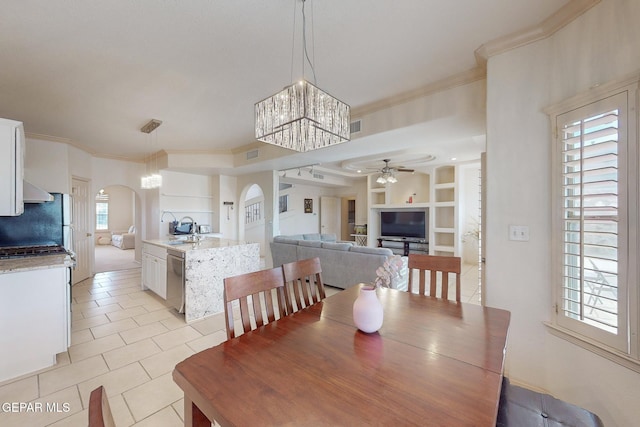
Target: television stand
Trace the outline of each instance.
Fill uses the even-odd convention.
[[[407,256],[411,253],[416,253],[429,254],[429,247],[427,239],[394,237],[382,237],[377,239],[378,241],[378,247],[383,247],[391,249],[396,254],[402,254],[403,256]]]

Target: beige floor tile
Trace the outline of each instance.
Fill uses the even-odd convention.
[[[136,316],[148,313],[149,311],[142,306],[137,306],[106,314],[112,322],[128,318],[132,318]]]
[[[120,301],[119,303],[122,307],[126,309],[134,307],[140,306],[148,302],[153,301],[153,299],[139,298],[131,298],[130,295],[126,295],[127,299],[125,300]]]
[[[146,372],[139,363],[134,363],[95,377],[78,384],[79,391],[84,407],[88,407],[89,398],[91,391],[100,386],[104,386],[108,397],[115,396],[123,393],[149,381],[149,377]]]
[[[102,315],[100,314],[106,314],[114,312],[122,311],[122,307],[116,303],[114,304],[106,305],[94,308],[91,308],[83,310],[82,313],[86,318]]]
[[[113,297],[108,295],[108,292],[105,296],[95,301],[99,306],[105,306],[114,304],[118,304],[122,302],[130,299],[128,295],[116,296]]]
[[[184,421],[184,398],[172,404],[172,406],[182,421],[183,419]]]
[[[46,426],[70,416],[83,410],[79,397],[77,387],[74,385],[42,398],[32,401],[34,408],[41,408],[31,412],[8,413],[0,411],[0,425],[4,427],[12,427],[14,426],[23,427],[27,426],[32,427]]]
[[[197,331],[189,326],[184,327],[153,337],[153,340],[164,350],[174,347],[181,344],[201,337],[202,335]]]
[[[125,346],[126,344],[118,334],[112,334],[89,342],[76,345],[70,347],[68,352],[73,363],[111,350],[117,348]]]
[[[87,302],[94,301],[101,298],[105,298],[109,297],[109,294],[105,291],[103,292],[98,292],[94,294],[92,294],[88,292],[87,293],[83,295],[81,294],[79,295],[75,293],[74,292],[73,297],[77,303],[83,303]]]
[[[57,391],[76,384],[102,374],[108,372],[108,367],[101,355],[99,355],[62,367],[42,373],[38,375],[39,382],[40,396],[46,396]]]
[[[155,378],[167,373],[171,373],[175,367],[175,365],[190,356],[194,354],[193,350],[185,344],[183,344],[141,360],[140,362],[151,378]]]
[[[123,331],[129,330],[138,327],[137,323],[130,318],[126,318],[117,321],[113,321],[110,323],[91,328],[91,331],[96,338],[100,338],[116,333]]]
[[[171,330],[177,329],[183,327],[187,325],[183,317],[181,315],[180,317],[174,316],[174,317],[163,320],[161,322],[164,326]]]
[[[83,329],[83,330],[72,332],[71,341],[72,345],[75,345],[83,343],[90,341],[92,341],[94,338],[93,334],[91,333],[91,329]]]
[[[117,288],[108,290],[108,293],[112,296],[131,294],[142,292],[139,287],[127,287],[121,288]]]
[[[36,375],[32,375],[32,376],[9,383],[0,387],[0,402],[27,402],[35,399],[39,397],[38,384],[38,379]]]
[[[109,319],[104,314],[100,314],[100,315],[83,319],[77,320],[72,322],[72,328],[71,326],[72,331],[77,331],[104,324],[109,322]]]
[[[84,315],[79,311],[74,311],[72,308],[72,314],[71,319],[72,317],[72,322],[74,322],[77,320],[83,319],[84,317]]]
[[[135,299],[144,299],[145,301],[154,300],[159,297],[156,296],[156,294],[149,290],[142,290],[140,291],[142,292],[129,294],[130,298]]]
[[[226,331],[218,331],[213,333],[194,340],[187,342],[187,345],[196,353],[209,348],[219,345],[227,340]]]
[[[213,315],[206,318],[189,324],[191,326],[202,334],[205,335],[213,333],[221,330],[226,331],[225,319],[224,318],[224,313],[218,313],[220,314]]]
[[[168,309],[166,303],[161,302],[157,301],[151,301],[153,302],[145,303],[143,306],[147,311],[152,312],[158,310],[164,310]]]
[[[184,425],[183,422],[176,412],[174,411],[172,406],[168,406],[152,415],[135,424],[134,427],[180,427]]]
[[[120,333],[121,336],[127,344],[129,344],[157,335],[170,331],[160,322],[153,322],[155,323],[150,323],[132,330],[124,331]]]
[[[48,425],[50,427],[74,427],[83,426],[87,425],[88,421],[88,409],[83,410],[65,418],[61,420]]]
[[[123,396],[136,421],[142,420],[169,405],[170,405],[183,397],[183,392],[173,381],[171,374],[169,373],[150,381],[124,393]]]
[[[135,422],[132,415],[130,410],[123,397],[121,393],[117,395],[108,397],[115,425],[118,427],[123,427],[132,426]]]
[[[94,308],[98,306],[97,305],[95,302],[96,301],[86,301],[88,302],[80,303],[76,303],[74,304],[74,308],[80,311],[90,308]]]
[[[149,338],[102,354],[108,366],[112,370],[117,369],[126,365],[139,361],[162,351],[159,346]]]
[[[154,311],[149,313],[134,317],[134,319],[140,326],[144,325],[173,317],[175,317],[170,308],[165,310],[160,310]]]

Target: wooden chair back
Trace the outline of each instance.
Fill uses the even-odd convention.
[[[285,283],[285,296],[288,314],[291,314],[305,307],[307,307],[320,301],[326,297],[324,286],[321,273],[322,271],[319,257],[283,264],[282,267]]]
[[[284,293],[284,279],[281,267],[234,276],[224,279],[225,319],[228,339],[238,336],[234,327],[233,302],[237,300],[239,304],[241,321],[244,333],[252,330],[252,318],[255,323],[255,328],[276,320],[275,313],[278,313],[278,318],[285,316],[286,312]],[[275,290],[275,305],[272,291]]]
[[[455,273],[455,287],[456,302],[460,302],[461,298],[460,294],[461,288],[461,258],[459,257],[416,254],[409,254],[408,259],[409,278],[408,285],[408,291],[412,293],[413,277],[414,270],[418,270],[419,274],[419,292],[422,296],[426,294],[426,271],[430,271],[429,290],[429,296],[448,299],[449,285],[449,273]],[[441,283],[441,291],[440,296],[436,295],[437,291],[438,273],[440,273]]]
[[[90,393],[89,407],[88,408],[89,427],[115,427],[115,425],[104,386],[99,386]]]

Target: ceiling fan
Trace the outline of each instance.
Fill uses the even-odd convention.
[[[375,181],[380,184],[392,183],[396,183],[397,179],[394,174],[397,172],[414,172],[414,169],[410,169],[400,166],[395,167],[389,165],[390,159],[383,159],[385,166],[379,170],[380,176]]]

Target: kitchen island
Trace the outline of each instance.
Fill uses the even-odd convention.
[[[220,238],[206,238],[194,243],[188,243],[178,240],[144,240],[143,259],[146,253],[159,260],[158,265],[163,265],[168,269],[172,268],[171,263],[166,262],[162,264],[162,254],[158,253],[158,249],[166,251],[177,252],[184,257],[184,306],[185,322],[191,322],[224,311],[223,290],[223,282],[224,278],[259,270],[260,266],[260,251],[258,243],[249,243]],[[162,271],[154,271],[143,266],[143,288],[149,288],[162,297],[168,300],[172,298],[171,289],[167,287],[166,278],[161,277]],[[165,285],[156,287],[147,278],[154,277],[156,281]]]
[[[50,255],[0,260],[0,360],[0,382],[51,366],[56,363],[56,354],[67,351],[70,339],[70,269],[73,263],[68,255]]]

